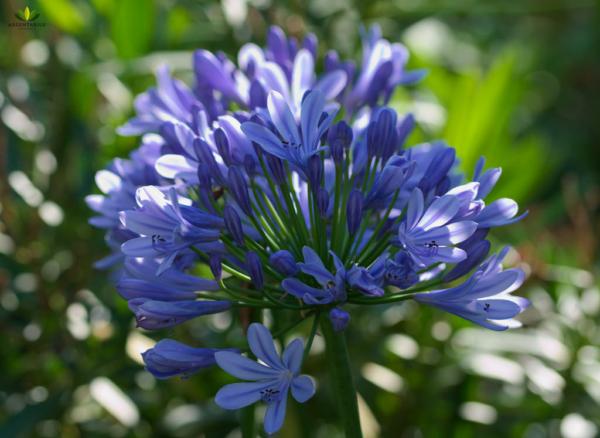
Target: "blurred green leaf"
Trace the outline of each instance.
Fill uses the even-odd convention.
[[[115,7],[116,1],[114,0],[92,0],[92,3],[96,10],[100,13],[105,16],[110,16],[110,15],[113,11]]]
[[[52,23],[62,30],[69,33],[78,33],[82,31],[86,23],[80,10],[70,0],[39,0],[39,4],[46,18]]]
[[[144,0],[121,0],[116,6],[112,18],[112,37],[117,50],[118,55],[123,58],[132,58],[145,53],[148,49],[152,40],[155,20],[155,3]]]
[[[174,7],[169,12],[167,20],[167,37],[170,43],[174,43],[179,42],[191,26],[192,21],[189,14],[189,11],[182,7]]]
[[[470,171],[482,153],[488,154],[493,150],[506,147],[503,141],[507,140],[506,130],[511,116],[514,112],[522,87],[516,82],[514,73],[517,56],[514,51],[506,51],[503,55],[499,56],[486,75],[482,77],[476,72],[466,74],[457,81],[455,92],[449,107],[449,117],[445,132],[443,136],[449,144],[457,148],[464,170]]]

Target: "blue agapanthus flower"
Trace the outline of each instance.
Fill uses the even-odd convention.
[[[500,168],[486,168],[481,158],[470,179],[459,171],[456,150],[441,140],[411,145],[411,135],[418,121],[412,114],[399,114],[387,104],[397,87],[418,82],[425,72],[407,69],[408,52],[403,45],[385,40],[377,26],[363,32],[362,60],[345,60],[330,50],[320,62],[317,38],[310,34],[299,42],[276,27],[269,29],[266,47],[246,43],[239,51],[235,62],[224,54],[198,50],[192,60],[194,84],[184,84],[164,66],[157,69],[157,85],[135,98],[135,116],[118,130],[123,135],[141,135],[141,145],[126,159],[116,159],[95,176],[101,194],[87,196],[86,201],[95,214],[89,223],[105,231],[111,254],[97,265],[112,270],[117,291],[126,300],[141,329],[165,330],[196,318],[235,309],[233,321],[248,332],[248,340],[234,339],[233,350],[191,347],[172,340],[162,340],[143,355],[148,370],[160,378],[189,375],[217,363],[223,370],[248,382],[229,385],[217,393],[216,403],[228,409],[237,409],[263,400],[267,405],[265,428],[269,434],[279,429],[284,421],[288,390],[297,402],[306,402],[314,393],[313,380],[298,373],[317,333],[322,335],[328,349],[335,352],[327,363],[332,367],[342,359],[344,332],[351,324],[351,312],[360,311],[360,306],[393,305],[411,298],[494,330],[515,326],[513,320],[529,302],[510,294],[524,282],[524,273],[518,268],[502,270],[501,263],[506,251],[490,256],[489,232],[524,218],[514,199],[488,199],[501,175]],[[262,309],[269,309],[279,328],[294,312],[299,320],[277,333],[276,338],[284,342],[294,326],[308,341],[293,340],[279,357],[268,329],[259,323]],[[249,348],[259,363],[239,353]],[[345,375],[333,371],[332,380]]]
[[[303,403],[310,399],[315,393],[315,386],[313,380],[308,376],[299,374],[302,363],[304,347],[301,339],[295,339],[289,343],[281,355],[277,353],[273,339],[268,329],[263,324],[253,323],[248,330],[248,342],[250,350],[262,363],[254,361],[237,353],[223,351],[215,353],[216,362],[221,368],[233,376],[250,382],[228,384],[216,394],[215,400],[218,405],[226,409],[239,409],[259,401],[266,403],[267,407],[265,414],[264,425],[265,430],[269,435],[280,429],[284,421],[288,394],[289,391],[297,402]]]
[[[452,288],[416,294],[415,299],[419,302],[434,306],[467,319],[492,330],[505,330],[514,324],[513,318],[524,310],[529,304],[527,299],[509,294],[520,287],[524,280],[524,272],[518,269],[503,270],[501,264],[509,248],[505,248],[498,254],[492,256],[475,271],[469,279],[462,284]]]

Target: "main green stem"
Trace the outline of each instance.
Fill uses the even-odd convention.
[[[321,318],[321,327],[326,345],[326,351],[328,362],[330,366],[330,374],[334,395],[336,399],[338,408],[338,414],[342,423],[346,438],[362,438],[357,399],[357,396],[351,371],[345,336],[343,332],[335,332],[329,318]]]
[[[251,406],[246,407],[241,410],[241,430],[243,438],[255,438],[255,404],[249,405]]]

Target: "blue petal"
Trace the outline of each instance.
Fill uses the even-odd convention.
[[[304,99],[301,110],[301,127],[303,142],[303,149],[307,154],[316,148],[318,139],[318,124],[324,107],[325,101],[323,94],[313,89]]]
[[[261,380],[275,378],[280,374],[280,371],[267,367],[237,353],[229,352],[219,352],[215,354],[216,363],[226,372],[235,377],[245,380]]]
[[[146,237],[142,237],[131,239],[123,243],[121,247],[121,251],[126,255],[136,257],[141,257],[156,256],[160,253],[156,249],[152,237],[148,236]]]
[[[485,198],[491,191],[493,189],[500,177],[502,172],[501,168],[492,168],[483,173],[480,177],[476,177],[475,180],[479,182],[480,184],[478,192],[478,198],[481,199]]]
[[[273,62],[265,62],[261,67],[260,71],[260,75],[269,89],[276,91],[282,95],[289,102],[288,82],[284,72],[279,65]]]
[[[413,229],[417,224],[423,214],[424,206],[424,201],[422,192],[418,189],[414,189],[411,194],[407,209],[406,216],[406,229],[409,230]]]
[[[300,144],[301,141],[298,135],[298,131],[295,119],[289,108],[288,104],[281,94],[272,90],[267,97],[267,107],[272,121],[283,138],[294,144]]]
[[[279,356],[276,351],[272,336],[270,332],[264,325],[258,323],[254,323],[249,326],[247,337],[249,346],[256,357],[264,362],[273,368],[280,370],[284,369],[284,367]]]
[[[212,87],[220,91],[230,99],[235,100],[241,103],[242,101],[232,78],[229,76],[220,60],[207,50],[197,50],[194,55],[194,69],[199,76]]]
[[[304,93],[311,87],[314,77],[314,60],[309,51],[305,49],[298,50],[298,52],[294,61],[291,84],[291,88],[293,100],[296,105],[300,106]]]
[[[404,73],[404,74],[398,84],[403,85],[409,85],[418,82],[426,76],[428,72],[426,69],[417,69],[419,70],[414,70]]]
[[[487,299],[477,301],[477,309],[489,319],[495,319],[499,320],[512,318],[517,315],[524,309],[515,302],[509,300],[499,299]]]
[[[456,214],[459,208],[459,204],[458,200],[455,196],[447,195],[434,200],[418,223],[418,227],[427,230],[442,226],[449,222]]]
[[[501,272],[488,275],[480,279],[474,287],[469,296],[473,298],[488,297],[503,293],[508,293],[514,291],[523,283],[525,276],[524,272],[519,269],[511,269]]]
[[[179,249],[171,252],[168,256],[161,261],[156,272],[156,275],[159,276],[173,265],[174,262],[179,253]]]
[[[121,188],[121,178],[117,175],[107,170],[101,170],[96,173],[95,178],[95,182],[98,187],[104,194],[108,194],[114,191],[119,191]]]
[[[194,132],[189,128],[187,124],[179,123],[173,123],[172,126],[173,131],[180,145],[183,149],[190,157],[196,157],[193,144],[195,139],[197,138]]]
[[[196,298],[195,292],[181,290],[171,287],[167,287],[162,284],[154,282],[154,283],[139,279],[131,278],[121,278],[116,285],[118,293],[127,300],[137,298],[145,298],[154,300],[165,301],[192,300]]]
[[[343,90],[346,85],[347,81],[347,77],[346,73],[342,70],[336,70],[322,76],[313,88],[317,90],[322,92],[327,100],[332,100],[336,98]]]
[[[165,215],[157,216],[149,214],[143,211],[126,210],[121,212],[119,216],[123,225],[129,230],[141,235],[151,235],[155,234],[164,235],[168,235],[172,234],[174,229],[178,224],[170,220],[166,220]]]
[[[305,263],[299,263],[298,265],[303,272],[314,277],[319,283],[323,285],[330,281],[333,281],[334,277],[333,274],[326,269],[322,261],[316,252],[311,248],[305,246],[303,249],[303,255]]]
[[[322,296],[324,295],[322,290],[307,285],[299,280],[295,278],[288,278],[282,281],[281,285],[284,290],[294,296],[302,299],[306,296]]]
[[[282,426],[285,418],[285,414],[287,401],[287,394],[279,400],[269,404],[267,407],[264,419],[264,429],[267,434],[272,434],[278,431]]]
[[[310,399],[315,393],[315,385],[313,379],[306,375],[302,375],[297,377],[292,380],[291,388],[291,392],[294,399],[300,403],[303,403]]]
[[[434,253],[429,253],[429,250],[425,250],[418,253],[412,253],[410,254],[425,266],[429,266],[434,263],[438,262],[451,263],[457,263],[467,258],[467,253],[462,249],[454,247],[438,247]]]
[[[475,323],[485,328],[496,331],[504,331],[508,329],[510,327],[507,325],[502,325],[495,322],[489,321],[483,317],[479,318],[466,318],[468,319],[474,323]]]
[[[477,223],[470,221],[463,221],[454,223],[427,231],[415,233],[412,240],[417,244],[434,241],[439,245],[443,245],[456,244],[462,242],[470,237],[477,230]]]
[[[485,228],[495,227],[509,224],[520,220],[523,216],[516,218],[514,218],[518,211],[518,205],[514,200],[506,198],[501,198],[486,206],[473,220],[479,223],[480,227]]]
[[[248,137],[252,141],[257,143],[263,150],[284,160],[289,160],[289,155],[277,137],[269,130],[263,126],[253,122],[246,122],[242,124],[242,130]]]
[[[294,374],[297,374],[300,370],[302,362],[304,347],[303,341],[298,338],[288,344],[284,351],[282,355],[282,359],[284,366]]]
[[[155,168],[158,173],[165,178],[172,179],[179,177],[183,179],[195,181],[197,178],[196,174],[197,164],[182,155],[172,154],[167,154],[160,157],[155,164]]]
[[[264,390],[273,385],[274,381],[270,380],[269,381],[233,383],[225,386],[218,391],[215,397],[216,404],[225,409],[234,410],[245,407],[260,400],[261,396],[260,391]]]

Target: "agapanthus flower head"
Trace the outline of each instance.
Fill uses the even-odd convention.
[[[167,329],[205,315],[242,308],[238,321],[249,337],[231,346],[245,352],[247,344],[260,363],[236,352],[186,346],[174,340],[163,340],[143,355],[148,370],[160,378],[189,375],[216,362],[225,371],[248,382],[225,386],[217,395],[217,404],[233,410],[261,401],[266,403],[265,431],[273,433],[283,424],[288,391],[301,403],[314,395],[314,381],[298,372],[319,331],[328,343],[344,340],[344,332],[352,323],[351,313],[361,306],[390,305],[412,298],[494,330],[507,328],[528,303],[510,294],[525,280],[519,268],[502,270],[500,263],[506,251],[485,260],[492,248],[487,234],[494,228],[521,220],[517,203],[507,198],[486,201],[502,174],[499,168],[484,169],[483,159],[478,162],[471,181],[460,173],[455,149],[441,141],[410,145],[411,134],[417,122],[412,114],[400,114],[386,105],[397,86],[416,82],[424,72],[406,70],[408,52],[402,45],[384,40],[378,27],[363,32],[362,60],[357,63],[330,51],[320,63],[316,38],[309,34],[301,43],[275,27],[269,30],[266,47],[250,44],[242,46],[235,63],[224,54],[200,50],[193,55],[194,84],[186,85],[162,66],[157,71],[157,85],[135,99],[136,116],[119,130],[122,135],[143,135],[141,146],[126,160],[115,160],[95,178],[102,194],[85,198],[96,214],[89,222],[106,231],[106,240],[113,253],[99,264],[116,267],[116,287],[131,309],[139,326],[148,330]],[[279,356],[268,328],[256,322],[262,309],[269,309],[277,320],[282,310],[298,314],[300,331],[304,320],[314,322],[306,344],[296,338]],[[275,336],[285,339],[291,327]]]

